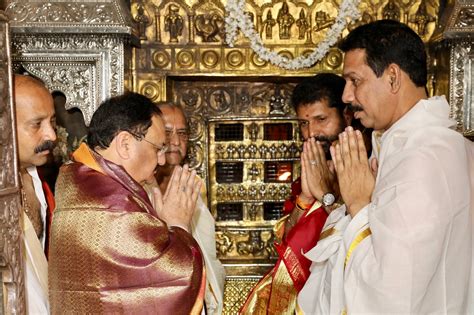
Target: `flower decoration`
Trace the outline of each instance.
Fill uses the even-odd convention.
[[[257,33],[251,20],[245,12],[245,0],[228,0],[226,7],[227,15],[225,19],[226,25],[226,43],[232,48],[237,37],[238,28],[250,42],[250,46],[255,53],[263,60],[271,63],[276,66],[289,70],[295,70],[303,68],[308,68],[312,66],[326,55],[332,45],[333,46],[347,25],[348,18],[355,19],[359,18],[360,14],[358,7],[360,0],[343,0],[340,7],[338,16],[336,17],[335,22],[328,31],[325,38],[315,49],[312,53],[306,56],[299,56],[293,59],[290,59],[266,48],[261,38]]]

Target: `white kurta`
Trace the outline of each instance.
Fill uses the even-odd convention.
[[[203,200],[203,196],[206,196],[205,185],[203,182],[203,190],[198,198],[196,209],[193,215],[191,223],[191,233],[199,245],[201,249],[204,258],[206,269],[206,288],[204,300],[205,300],[207,314],[212,315],[217,314],[221,314],[223,309],[223,297],[225,278],[225,270],[221,263],[217,258],[216,253],[215,226],[215,220]],[[155,183],[147,184],[144,187],[154,207],[153,193],[152,191],[153,187],[159,187],[155,180]]]
[[[448,119],[449,107],[444,97],[435,97],[418,103],[388,130],[381,137],[379,152],[375,152],[379,165],[375,188],[370,204],[364,208],[340,231],[337,250],[332,254],[339,257],[338,264],[329,264],[335,257],[330,257],[324,261],[316,261],[327,248],[321,242],[307,255],[314,261],[311,272],[322,272],[334,274],[329,280],[310,278],[298,299],[299,305],[307,314],[322,308],[315,303],[326,303],[325,307],[333,313],[339,313],[345,309],[349,313],[373,313],[412,314],[435,313],[464,314],[472,304],[471,277],[472,261],[472,207],[468,160],[474,157],[467,153],[468,148],[462,135],[450,129],[455,123]],[[330,290],[329,296],[327,285],[338,285],[343,274],[343,290]],[[313,288],[315,298],[311,301],[308,297],[307,286]],[[326,293],[326,299],[321,301],[316,298],[321,292]],[[378,151],[375,138],[372,146]],[[327,239],[338,237],[335,233]],[[348,218],[341,215],[340,221]],[[336,212],[327,219],[332,219]]]
[[[205,299],[207,314],[212,315],[221,314],[223,309],[223,298],[225,278],[225,270],[221,263],[217,258],[216,253],[215,228],[215,221],[212,215],[203,201],[201,197],[199,197],[196,209],[191,224],[192,235],[200,246],[204,257],[206,268],[206,272],[207,286],[205,294]]]
[[[25,266],[25,278],[27,314],[49,314],[48,289],[48,267],[46,257],[44,253],[44,248],[46,228],[46,215],[47,205],[44,194],[41,181],[38,175],[36,167],[31,167],[26,169],[32,178],[35,192],[41,206],[41,217],[44,223],[43,230],[43,234],[40,241],[38,238],[30,220],[24,212],[22,216],[22,223]]]

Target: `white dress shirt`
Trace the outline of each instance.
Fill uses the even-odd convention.
[[[22,234],[24,249],[25,269],[25,281],[27,314],[49,314],[48,289],[48,266],[46,257],[44,252],[46,227],[46,217],[47,205],[44,194],[41,181],[38,174],[36,167],[30,167],[26,170],[32,178],[32,180],[36,196],[41,206],[41,216],[43,224],[43,234],[39,240],[34,228],[26,213],[22,213],[22,226],[23,234]]]

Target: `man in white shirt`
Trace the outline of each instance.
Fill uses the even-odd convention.
[[[331,148],[341,192],[345,205],[331,213],[322,232],[328,236],[305,255],[312,260],[312,274],[298,297],[299,306],[304,313],[412,314],[434,313],[465,314],[472,310],[472,208],[469,172],[469,163],[474,158],[468,151],[471,144],[454,130],[455,122],[449,119],[449,106],[444,97],[428,98],[426,90],[427,76],[426,55],[424,45],[418,35],[407,26],[395,21],[381,20],[358,27],[346,37],[340,47],[345,53],[343,76],[347,80],[342,101],[349,103],[364,126],[374,128],[373,141],[373,155],[369,163],[360,132],[349,127],[339,135],[339,143]]]
[[[198,243],[201,248],[205,260],[207,285],[205,295],[205,302],[207,314],[221,314],[223,307],[223,294],[225,278],[225,272],[223,267],[216,255],[215,238],[215,221],[206,204],[206,194],[204,190],[198,199],[197,206],[192,219],[191,225],[192,235]],[[166,161],[165,165],[159,166],[155,175],[156,181],[160,191],[164,194],[166,190],[174,168],[182,164],[186,155],[189,135],[188,126],[183,110],[180,107],[170,103],[162,103],[158,105],[162,113],[162,117],[164,122],[168,148],[167,152],[165,153]],[[150,192],[150,187],[148,186],[146,191]],[[204,182],[202,187],[205,187]]]
[[[55,116],[53,98],[45,86],[40,81],[28,76],[14,75],[14,96],[15,104],[19,153],[22,207],[22,236],[24,244],[24,255],[26,270],[25,275],[27,314],[49,314],[47,261],[44,251],[46,245],[47,213],[48,204],[36,167],[45,164],[47,160],[47,156],[53,148],[56,137],[54,128]]]

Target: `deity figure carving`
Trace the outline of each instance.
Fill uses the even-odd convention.
[[[179,8],[178,6],[174,4],[170,4],[168,8],[169,12],[165,17],[164,24],[165,22],[165,31],[169,32],[170,36],[170,43],[174,43],[178,42],[178,36],[182,35],[183,26],[184,24],[183,19],[179,14]]]
[[[309,23],[307,19],[306,18],[304,9],[301,9],[299,16],[299,18],[296,22],[296,24],[298,28],[299,36],[298,34],[298,39],[304,39],[308,30],[309,30]]]
[[[199,97],[198,94],[192,91],[187,92],[189,93],[184,93],[183,96],[183,101],[187,107],[196,107],[197,103]]]
[[[348,25],[348,30],[351,31],[361,25],[367,24],[373,21],[373,17],[371,16],[369,12],[365,11],[359,19],[353,22]]]
[[[384,19],[388,19],[398,21],[400,21],[400,9],[394,1],[395,0],[389,0],[389,1],[382,11],[382,15]]]
[[[268,146],[267,146],[264,144],[262,144],[259,148],[260,157],[263,159],[265,159],[268,151]]]
[[[277,158],[277,154],[278,150],[275,144],[272,144],[269,149],[271,159],[275,159]]]
[[[232,144],[230,144],[227,148],[227,154],[228,154],[227,158],[230,159],[234,158],[234,154],[237,150],[235,146]]]
[[[256,154],[258,150],[257,146],[255,144],[251,144],[250,146],[249,144],[248,150],[249,154],[249,158],[254,159],[252,158],[256,158]]]
[[[279,25],[279,35],[280,39],[290,39],[290,32],[291,26],[295,23],[295,19],[294,18],[289,12],[288,4],[284,1],[283,4],[278,13],[277,17],[277,21]]]
[[[272,17],[272,13],[270,9],[267,13],[266,21],[265,19],[263,22],[263,26],[265,30],[265,35],[267,39],[272,39],[272,34],[273,28],[276,24],[276,20]]]
[[[247,192],[246,188],[242,185],[239,185],[239,187],[237,193],[239,197],[241,200],[245,199]]]
[[[218,186],[216,191],[216,195],[218,198],[222,198],[225,197],[225,191],[224,187],[220,186]]]
[[[228,235],[219,233],[217,234],[216,235],[216,248],[218,253],[223,256],[227,253],[228,253],[232,250],[234,243]]]
[[[436,21],[435,20],[435,18],[429,15],[427,11],[426,4],[424,1],[421,1],[418,9],[414,15],[410,20],[412,22],[416,24],[417,26],[417,31],[420,36],[422,36],[426,35],[427,30],[426,28],[428,23]]]
[[[254,163],[252,163],[252,164],[249,170],[248,169],[248,174],[250,177],[252,181],[256,181],[258,174],[259,176],[259,171],[257,165]]]
[[[314,31],[317,32],[329,27],[335,22],[335,19],[330,17],[331,16],[327,13],[323,11],[317,11],[315,15],[315,24]]]
[[[201,14],[196,16],[195,22],[196,34],[202,37],[202,42],[216,42],[219,40],[215,37],[222,33],[222,27],[224,24],[224,20],[220,15],[216,13],[208,14],[205,15]]]
[[[237,252],[241,255],[246,255],[250,254],[254,256],[259,256],[265,253],[265,242],[263,242],[261,238],[260,231],[250,231],[249,234],[249,238],[247,241],[243,241],[237,242]]]
[[[227,189],[227,195],[229,199],[235,199],[236,195],[236,191],[234,187],[233,186],[229,186]]]
[[[140,40],[147,40],[146,32],[146,28],[150,25],[151,25],[151,20],[147,15],[145,11],[144,5],[142,3],[138,3],[137,6],[137,14],[134,18],[134,20],[137,24],[139,33]]]
[[[228,96],[228,93],[221,89],[220,89],[213,92],[211,97],[211,107],[218,111],[223,111],[227,110],[230,106],[231,104],[230,100]]]
[[[250,206],[248,212],[248,216],[251,221],[256,221],[257,216],[258,212],[258,208],[257,205],[253,204],[251,205]]]
[[[251,186],[248,191],[248,195],[251,200],[255,200],[257,195],[257,188],[255,186]]]
[[[299,154],[300,150],[299,150],[297,145],[294,141],[290,146],[288,150],[289,152],[290,157],[297,158],[295,157],[299,157]]]
[[[270,110],[269,114],[272,115],[284,115],[285,113],[285,109],[284,111],[285,105],[285,100],[283,96],[281,94],[279,89],[277,88],[274,95],[270,97]]]
[[[239,159],[243,159],[245,158],[246,146],[244,144],[240,144],[237,148],[238,157]]]
[[[250,140],[254,142],[257,141],[259,129],[259,126],[254,122],[247,127],[247,128],[249,135]]]
[[[277,191],[275,186],[273,185],[269,185],[267,189],[267,195],[271,198],[273,198]]]
[[[280,154],[280,157],[283,158],[287,157],[288,152],[288,148],[285,144],[281,144],[278,149]]]
[[[216,145],[216,151],[215,149],[216,154],[216,158],[219,159],[223,159],[224,157],[225,148],[224,145],[220,144]]]
[[[266,191],[266,187],[265,185],[261,185],[260,187],[259,185],[259,191],[260,197],[261,199],[265,199]]]

